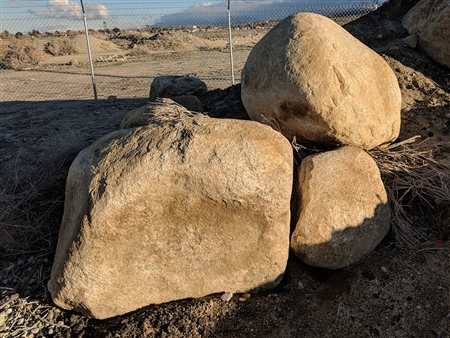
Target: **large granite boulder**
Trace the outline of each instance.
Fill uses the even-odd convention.
[[[376,163],[364,150],[347,146],[339,149],[306,157],[301,163],[298,176],[299,214],[295,229],[291,238],[291,247],[296,256],[309,265],[332,269],[342,268],[356,262],[376,247],[386,235],[390,227],[391,215],[386,192]]]
[[[402,23],[409,33],[418,36],[418,46],[430,56],[434,61],[450,69],[450,0],[422,0],[413,7],[404,17]]]
[[[243,121],[188,117],[110,133],[82,151],[73,162],[67,180],[64,214],[49,286],[54,301],[58,306],[101,319],[123,314],[146,305],[222,292],[249,292],[273,288],[279,283],[285,270],[289,249],[290,207],[293,173],[293,160],[291,145],[282,135],[263,125],[252,121]]]
[[[169,98],[179,96],[187,96],[191,95],[199,97],[207,92],[207,87],[205,83],[201,80],[197,78],[193,77],[183,76],[157,76],[153,81],[151,85],[150,90],[149,97],[150,101],[155,101],[156,97],[165,98]]]
[[[282,132],[289,139],[305,140],[332,145],[348,145],[369,149],[396,139],[400,129],[401,94],[395,75],[386,62],[376,53],[367,47],[330,19],[317,14],[307,13],[299,13],[284,19],[256,44],[249,56],[242,72],[242,101],[250,117],[254,120],[271,125]]]

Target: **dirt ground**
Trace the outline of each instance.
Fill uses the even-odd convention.
[[[358,263],[345,269],[334,271],[308,267],[291,255],[284,278],[277,288],[269,292],[253,294],[247,300],[235,294],[228,303],[218,294],[198,299],[187,299],[159,305],[151,305],[129,314],[105,320],[96,320],[54,307],[46,287],[49,277],[62,211],[64,196],[64,182],[69,165],[79,151],[103,135],[116,129],[127,112],[148,102],[146,95],[141,98],[91,101],[70,101],[65,99],[50,101],[0,102],[0,174],[2,187],[0,197],[0,337],[243,337],[285,338],[304,337],[363,337],[450,338],[450,206],[436,204],[434,213],[411,208],[411,221],[420,233],[420,243],[413,248],[408,247],[391,232],[375,250]],[[377,11],[344,26],[351,33],[382,56],[396,73],[402,92],[402,129],[398,142],[419,134],[425,140],[444,142],[435,151],[435,158],[448,162],[450,151],[450,71],[435,64],[419,50],[409,48],[402,41],[408,35],[401,25],[401,18],[416,1],[404,1],[400,8],[384,6]],[[201,100],[211,117],[248,118],[240,100],[240,86],[210,91]],[[182,66],[194,74],[203,70],[193,62]],[[169,74],[172,70],[167,64],[161,71]]]

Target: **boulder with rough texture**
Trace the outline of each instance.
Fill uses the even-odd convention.
[[[387,63],[376,53],[367,47],[330,19],[311,13],[299,13],[283,20],[255,45],[248,58],[242,72],[242,101],[250,117],[254,120],[268,124],[279,130],[290,140],[295,136],[298,141],[302,139],[318,143],[335,145],[340,144],[369,149],[396,139],[400,129],[401,94],[396,77]]]
[[[442,65],[450,68],[450,0],[422,0],[413,7],[405,16],[402,22],[404,26],[410,34],[415,34],[418,38],[418,46],[428,54],[433,60]]]
[[[120,127],[122,129],[127,129],[150,124],[155,121],[167,120],[195,114],[190,112],[183,106],[168,98],[158,98],[155,102],[151,102],[147,105],[138,108],[128,112],[121,122]]]
[[[187,96],[185,95],[201,96],[207,92],[207,87],[205,83],[199,79],[194,77],[180,76],[159,76],[154,79],[151,85],[149,95],[150,101],[155,101],[156,97],[163,98],[170,98],[174,96]]]
[[[101,319],[123,314],[153,303],[159,303],[222,292],[241,293],[273,288],[279,283],[285,270],[289,251],[290,209],[293,169],[292,149],[288,141],[280,134],[267,127],[252,121],[223,120],[206,118],[183,118],[115,132],[105,136],[81,152],[71,166],[67,181],[64,213],[49,287],[54,301],[61,308],[79,311],[86,315]]]
[[[190,111],[200,112],[204,112],[204,109],[202,103],[199,98],[199,97],[192,95],[183,95],[179,96],[172,96],[171,99],[184,107]]]
[[[297,257],[309,265],[332,269],[342,268],[356,262],[376,247],[386,235],[390,227],[391,215],[386,192],[376,163],[365,151],[352,147],[343,147],[339,149],[309,156],[302,161],[299,171],[298,188],[298,193],[300,197],[299,214],[295,229],[291,238],[291,248]]]

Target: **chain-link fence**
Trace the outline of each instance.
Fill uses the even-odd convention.
[[[28,9],[26,18],[23,12],[2,16],[0,35],[0,101],[82,100],[94,98],[94,89],[99,99],[115,96],[119,98],[139,98],[148,97],[150,85],[154,78],[161,75],[173,75],[194,76],[203,80],[210,89],[230,87],[233,77],[237,84],[240,80],[240,74],[251,48],[280,20],[296,12],[315,12],[329,17],[341,24],[351,21],[375,9],[378,1],[348,1],[341,5],[335,5],[340,1],[328,2],[315,1],[322,6],[299,6],[299,2],[276,2],[279,6],[267,1],[238,1],[227,9],[227,1],[222,1],[203,6],[192,6],[186,9],[180,7],[182,2],[174,2],[178,8],[157,8],[154,1],[143,1],[128,4],[120,10],[106,9],[105,5],[91,4],[85,5],[85,16],[88,30],[89,44],[87,43],[81,4],[70,1],[62,1],[60,7],[51,6],[56,1],[48,1],[42,10]],[[231,49],[229,44],[228,14],[231,20]],[[90,46],[93,74],[90,67],[88,45]],[[119,3],[110,3],[109,7],[113,7]]]

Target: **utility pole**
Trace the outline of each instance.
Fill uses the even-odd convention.
[[[97,100],[97,92],[95,80],[92,58],[90,46],[87,24],[86,20],[86,16],[82,0],[80,0],[83,14],[84,23],[86,39],[88,53],[90,66],[92,80],[94,95],[94,99]]]
[[[229,41],[230,55],[230,59],[231,77],[232,85],[234,85],[235,84],[234,77],[233,55],[232,45],[231,28],[231,23],[230,4],[230,0],[228,0],[228,9],[227,13],[228,21],[228,35]]]

